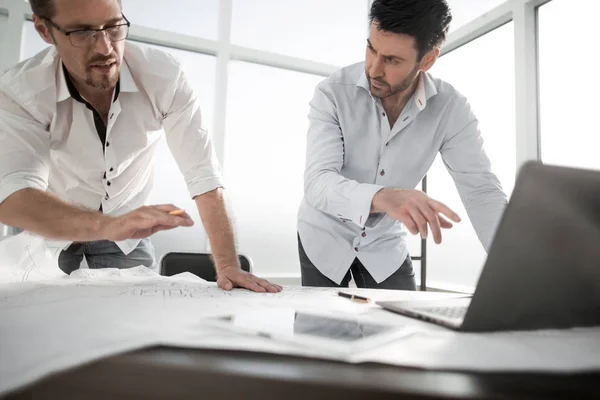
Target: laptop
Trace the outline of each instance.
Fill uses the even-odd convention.
[[[376,302],[384,309],[461,331],[483,332],[488,331],[529,330],[596,326],[600,325],[600,171],[594,171],[546,165],[536,162],[528,162],[520,169],[512,196],[500,222],[474,293],[472,297],[441,301],[388,301]]]

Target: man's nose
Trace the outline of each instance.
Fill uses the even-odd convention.
[[[376,78],[381,77],[383,76],[383,72],[382,63],[377,56],[373,61],[370,67],[369,72],[369,76],[372,78]]]
[[[100,31],[96,33],[95,40],[92,46],[93,52],[105,55],[110,55],[113,50],[112,43],[105,31]]]

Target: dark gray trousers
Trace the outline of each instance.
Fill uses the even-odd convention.
[[[154,254],[154,248],[149,239],[142,239],[139,244],[133,251],[126,255],[121,250],[116,243],[107,240],[78,243],[74,243],[68,248],[62,251],[58,261],[60,269],[67,274],[79,269],[84,256],[90,269],[109,268],[116,268],[121,269],[130,268],[142,265],[152,269],[157,270]]]
[[[298,236],[299,259],[300,257],[302,284],[304,286],[327,287],[348,287],[351,277],[352,277],[359,288],[391,289],[402,290],[416,290],[416,284],[410,255],[403,261],[398,269],[390,277],[378,284],[359,260],[355,258],[348,271],[339,285],[322,274],[310,260],[304,250],[300,239]]]

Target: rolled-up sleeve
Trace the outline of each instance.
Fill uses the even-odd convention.
[[[460,102],[457,106],[455,123],[450,125],[456,126],[455,132],[442,144],[441,153],[443,161],[454,181],[460,196],[480,241],[485,249],[489,250],[495,232],[507,203],[507,198],[496,175],[491,170],[491,163],[483,148],[483,141],[478,126],[478,122],[468,103]]]
[[[4,202],[9,196],[22,189],[31,188],[46,190],[48,186],[49,170],[49,131],[24,109],[7,96],[4,92],[0,91],[0,203]]]
[[[344,138],[337,116],[336,105],[327,80],[317,86],[314,96],[310,104],[305,174],[304,179],[304,192],[306,201],[314,208],[344,220],[351,221],[362,228],[366,223],[369,217],[373,197],[384,186],[362,183],[345,178],[341,172],[344,161]]]
[[[203,127],[201,113],[196,95],[183,70],[178,77],[172,104],[163,121],[168,146],[179,168],[183,175],[189,191],[192,198],[223,186],[221,169],[208,132]]]

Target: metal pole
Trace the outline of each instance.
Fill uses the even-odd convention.
[[[427,240],[422,238],[421,243],[421,254],[420,261],[421,265],[420,286],[420,291],[426,291],[427,289],[426,281],[427,271]],[[427,194],[427,176],[425,176],[422,181],[422,191]]]

